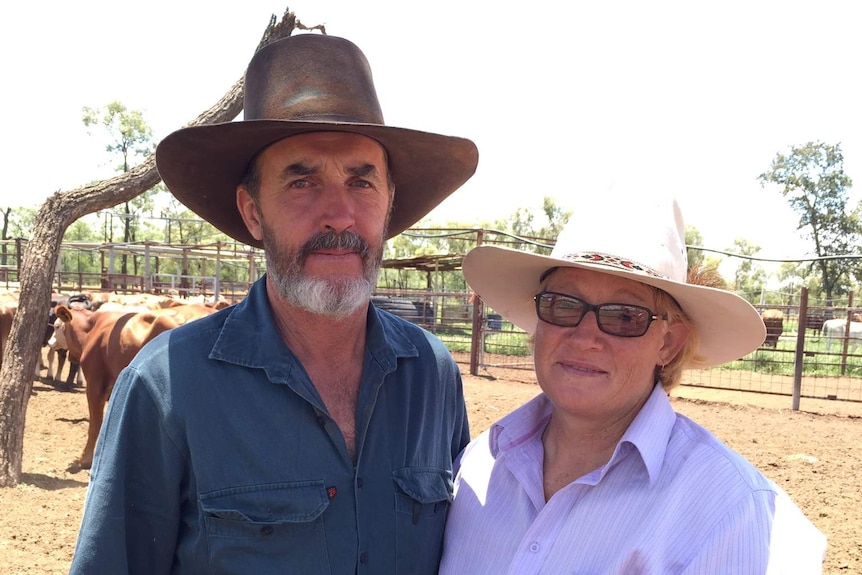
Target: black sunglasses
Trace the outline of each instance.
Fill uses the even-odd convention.
[[[617,303],[607,303],[594,305],[573,296],[554,292],[542,291],[534,297],[538,318],[547,323],[562,327],[574,327],[579,325],[587,313],[591,311],[595,313],[597,324],[601,332],[620,337],[639,337],[645,334],[654,320],[668,318],[667,314],[659,316],[648,308],[636,305]]]

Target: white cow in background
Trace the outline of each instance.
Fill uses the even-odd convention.
[[[821,334],[827,338],[826,347],[826,352],[829,354],[833,339],[844,339],[847,322],[846,318],[836,318],[825,321],[823,324]],[[851,321],[848,336],[848,353],[854,353],[857,348],[862,342],[862,322],[855,321]]]

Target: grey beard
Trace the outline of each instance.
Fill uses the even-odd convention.
[[[353,313],[369,302],[376,284],[382,259],[382,243],[377,253],[372,253],[368,244],[359,235],[352,232],[345,232],[341,234],[327,233],[318,234],[303,245],[298,253],[284,254],[275,248],[275,242],[268,241],[268,230],[264,227],[264,241],[266,249],[267,268],[280,296],[287,300],[290,304],[314,314],[335,318],[345,317]],[[359,252],[363,262],[363,277],[355,278],[322,279],[308,276],[303,273],[302,266],[308,254],[318,249],[341,248],[354,249]]]
[[[293,305],[314,314],[335,318],[340,318],[348,316],[368,303],[373,291],[374,284],[366,277],[331,280],[302,276],[292,279],[276,273],[273,277],[280,295]],[[375,284],[377,274],[375,270]]]

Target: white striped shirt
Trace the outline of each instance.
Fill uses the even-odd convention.
[[[551,414],[551,404],[543,394],[508,415],[475,440],[463,452],[455,485],[455,498],[448,515],[441,575],[618,574],[642,575],[693,574],[820,574],[827,541],[783,490],[702,427],[674,411],[665,393],[658,384],[624,435],[607,464],[562,488],[545,503],[543,492],[541,436]]]

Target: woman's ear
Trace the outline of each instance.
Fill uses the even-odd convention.
[[[672,362],[676,356],[684,346],[690,334],[689,328],[682,320],[668,323],[663,339],[663,343],[659,351],[659,358],[658,365],[666,365]]]

